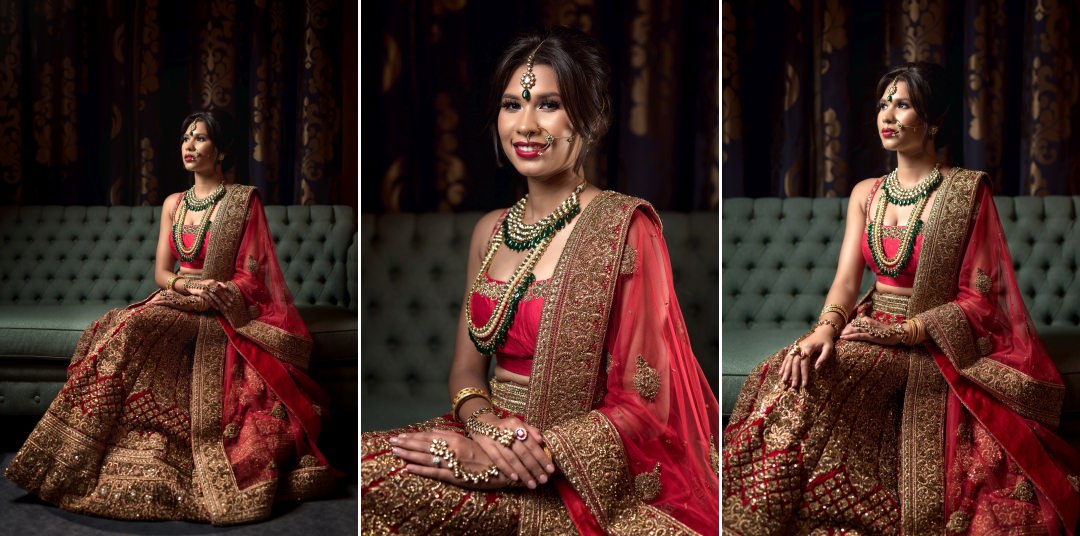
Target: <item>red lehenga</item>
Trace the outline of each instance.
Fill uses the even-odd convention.
[[[464,432],[450,414],[398,430],[362,433],[361,484],[361,525],[363,534],[576,534],[718,534],[719,498],[717,436],[719,431],[718,404],[690,348],[684,322],[674,294],[667,251],[655,211],[641,200],[604,191],[581,212],[551,279],[534,282],[520,305],[498,361],[512,371],[531,358],[529,388],[492,382],[493,402],[502,413],[515,413],[541,430],[559,470],[555,478],[537,489],[511,488],[495,491],[474,491],[407,473],[404,462],[392,454],[387,439],[398,433],[436,429]],[[483,323],[491,313],[493,299],[482,289],[469,297],[474,322]]]
[[[942,184],[919,243],[910,298],[873,292],[861,300],[858,311],[890,324],[917,315],[928,329],[928,341],[913,347],[838,341],[834,361],[815,374],[806,390],[784,390],[777,377],[785,349],[758,365],[745,382],[723,439],[723,529],[733,534],[880,533],[931,534],[1074,534],[1080,509],[1080,456],[1055,434],[1064,393],[1063,383],[1029,319],[1015,280],[1012,263],[985,174],[957,168]],[[899,241],[886,239],[886,254],[894,254]]]
[[[207,241],[195,262],[183,265],[202,270],[203,277],[227,282],[234,306],[224,312],[200,312],[147,304],[161,292],[182,303],[185,299],[171,291],[159,291],[137,304],[108,312],[84,331],[68,369],[68,380],[7,470],[4,476],[45,500],[72,511],[121,519],[174,519],[229,524],[257,521],[269,517],[274,500],[312,498],[333,488],[335,474],[315,445],[325,402],[320,388],[304,373],[311,351],[311,338],[297,312],[278,266],[263,207],[252,186],[230,186],[212,223]],[[182,238],[189,248],[195,237],[187,232]]]

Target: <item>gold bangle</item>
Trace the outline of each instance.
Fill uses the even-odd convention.
[[[167,281],[165,288],[165,290],[169,290],[172,291],[173,289],[173,285],[178,278],[179,280],[179,276],[175,275],[172,275]]]
[[[845,324],[849,321],[850,316],[846,308],[839,304],[832,303],[825,305],[819,315],[819,319],[826,314],[830,312],[835,312],[840,314]]]
[[[459,421],[457,422],[463,422],[458,415],[459,407],[467,400],[476,397],[480,397],[484,399],[490,404],[491,400],[487,392],[482,389],[475,387],[467,387],[458,391],[452,399],[451,410],[453,417]]]

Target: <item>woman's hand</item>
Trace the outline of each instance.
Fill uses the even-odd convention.
[[[799,388],[806,387],[809,381],[811,362],[814,366],[814,370],[818,370],[832,358],[834,351],[834,330],[832,326],[826,324],[819,326],[809,335],[791,346],[781,365],[781,382],[791,387]]]
[[[232,302],[232,297],[227,290],[227,284],[211,279],[205,279],[197,281],[187,281],[184,285],[185,290],[191,295],[200,297],[204,300],[212,307],[220,311],[225,310]]]
[[[851,321],[842,331],[840,339],[856,341],[861,341],[884,345],[896,345],[901,343],[902,339],[902,335],[894,330],[892,325],[886,324],[878,321],[868,316],[860,316]]]
[[[155,294],[147,304],[154,305],[164,306],[187,312],[199,312],[206,311],[209,307],[208,303],[202,298],[195,296],[178,294],[174,291],[164,290]]]
[[[546,455],[540,442],[541,438],[540,431],[512,416],[502,419],[490,413],[483,413],[478,418],[482,421],[502,429],[516,432],[520,429],[525,430],[527,435],[525,440],[516,439],[508,448],[489,436],[474,434],[473,439],[483,450],[504,475],[508,475],[512,480],[524,482],[531,490],[547,482],[549,476],[555,472],[555,465]]]
[[[389,440],[393,447],[393,454],[407,462],[406,470],[417,475],[439,480],[463,487],[484,490],[497,489],[509,486],[513,483],[505,472],[500,471],[500,475],[489,478],[487,482],[473,484],[455,476],[452,470],[440,459],[437,466],[435,456],[430,452],[435,439],[442,439],[447,443],[447,447],[461,464],[461,469],[473,473],[484,472],[494,463],[476,442],[459,434],[447,431],[435,430],[436,431],[405,434],[394,437]]]

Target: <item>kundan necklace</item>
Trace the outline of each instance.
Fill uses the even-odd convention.
[[[513,322],[517,307],[529,286],[536,280],[533,270],[557,232],[565,226],[580,210],[577,196],[587,184],[583,181],[559,207],[549,215],[532,225],[524,225],[521,220],[527,196],[512,207],[504,218],[503,224],[493,238],[465,302],[466,319],[470,338],[479,352],[489,355],[505,343],[508,331]],[[480,288],[486,276],[489,265],[499,248],[504,243],[513,251],[531,250],[506,283],[502,294],[497,300],[493,312],[483,326],[476,328],[471,315],[471,298]],[[515,223],[506,223],[513,218]]]
[[[221,183],[210,195],[202,199],[198,199],[195,195],[193,186],[185,192],[177,214],[177,222],[173,226],[173,240],[181,260],[189,263],[194,261],[204,242],[208,231],[211,213],[219,200],[226,194],[225,186]],[[195,233],[195,238],[191,248],[185,247],[182,239],[183,225],[188,210],[193,211],[204,211]]]
[[[512,251],[523,251],[535,248],[538,243],[545,238],[552,236],[580,212],[580,206],[578,200],[578,194],[584,189],[586,182],[582,181],[560,205],[551,213],[533,224],[527,225],[522,222],[528,198],[527,194],[510,208],[505,217],[502,225],[505,243]]]
[[[942,183],[942,177],[939,171],[939,163],[935,165],[929,176],[913,188],[906,190],[900,187],[896,168],[888,175],[882,185],[883,197],[879,201],[874,220],[868,223],[867,236],[868,245],[880,274],[889,277],[895,277],[903,271],[911,258],[916,240],[922,225],[921,215],[930,195]],[[895,257],[890,258],[885,254],[883,242],[884,234],[884,219],[887,206],[890,202],[900,206],[915,205],[910,214]]]

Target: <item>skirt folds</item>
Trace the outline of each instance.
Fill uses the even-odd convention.
[[[829,533],[841,529],[858,533],[897,533],[900,525],[899,456],[899,432],[909,361],[918,351],[906,347],[837,340],[833,361],[812,373],[808,386],[802,389],[787,388],[780,381],[780,366],[789,348],[782,349],[755,367],[745,382],[724,435],[722,508],[725,534],[796,534]],[[904,316],[887,313],[883,304],[867,312],[882,321],[901,322]]]
[[[120,519],[168,519],[209,520],[193,480],[194,468],[191,443],[190,392],[193,355],[199,328],[199,316],[165,307],[146,305],[109,311],[84,331],[68,369],[65,384],[6,471],[6,477],[45,500],[71,511]]]

